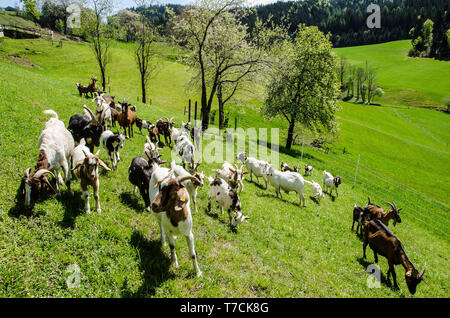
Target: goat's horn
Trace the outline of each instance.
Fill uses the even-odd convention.
[[[91,117],[91,121],[94,121],[92,122],[97,123],[97,121],[94,114],[93,113],[86,105],[83,105],[83,108],[87,110]]]
[[[54,174],[50,171],[46,169],[41,169],[37,171],[33,176],[33,178],[39,179],[40,178],[44,175],[48,173],[52,175],[53,178],[56,178]]]
[[[368,197],[368,205],[371,204],[370,197]]]
[[[384,202],[389,205],[390,205],[392,209],[396,210],[395,206],[391,203],[389,202]]]
[[[148,152],[149,151],[144,151],[145,155],[147,156],[149,160],[153,160]]]
[[[396,205],[394,201],[392,202],[396,211],[397,210],[399,209],[397,208]]]
[[[201,183],[196,177],[192,176],[180,176],[176,178],[176,181],[180,183],[184,182],[184,181],[189,179],[190,180],[194,182]]]
[[[31,168],[27,168],[24,172],[24,176],[27,178],[28,178],[31,171]]]
[[[419,278],[423,280],[424,280],[423,277],[426,267],[426,264],[425,264],[423,269],[419,275]]]

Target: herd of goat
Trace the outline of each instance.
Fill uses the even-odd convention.
[[[48,190],[60,194],[59,185],[65,184],[72,195],[70,184],[73,175],[79,180],[85,201],[85,213],[90,213],[88,185],[93,188],[96,212],[101,212],[99,193],[100,182],[99,167],[107,171],[111,170],[99,157],[100,149],[94,154],[94,147],[102,147],[107,151],[113,170],[117,168],[120,158],[119,151],[123,148],[126,138],[133,138],[133,125],[148,131],[142,153],[146,158],[139,156],[133,158],[128,170],[129,180],[134,187],[134,194],[139,189],[147,211],[152,213],[159,225],[162,243],[169,242],[172,266],[178,266],[174,240],[176,235],[183,235],[187,240],[189,251],[197,277],[202,274],[197,262],[192,225],[191,201],[197,213],[197,191],[207,178],[210,187],[208,205],[210,211],[213,200],[217,203],[222,214],[224,209],[228,212],[230,226],[234,229],[250,217],[243,214],[239,196],[244,189],[244,175],[249,174],[250,180],[263,178],[266,190],[269,183],[275,188],[276,196],[283,198],[281,189],[288,193],[294,190],[299,196],[299,205],[306,205],[303,189],[306,183],[312,187],[313,195],[318,205],[326,190],[331,196],[334,189],[337,198],[341,178],[323,170],[323,189],[318,182],[305,180],[296,166],[292,168],[282,161],[280,170],[275,169],[271,164],[240,152],[236,158],[240,165],[224,162],[221,168],[214,170],[215,177],[207,176],[198,170],[200,163],[194,163],[195,141],[201,132],[183,122],[180,128],[176,128],[172,119],[158,119],[155,124],[137,117],[136,108],[124,100],[117,103],[114,97],[97,92],[96,78],[87,86],[77,85],[80,95],[90,93],[96,108],[96,114],[84,104],[83,113],[71,116],[67,129],[54,110],[43,111],[50,116],[39,138],[39,155],[34,171],[26,169],[21,183],[20,192],[26,208],[32,209],[39,196]],[[363,255],[365,259],[367,244],[373,250],[376,263],[379,254],[387,258],[389,266],[387,277],[392,274],[394,287],[398,289],[394,265],[402,264],[405,269],[405,278],[409,291],[414,294],[418,284],[422,281],[425,268],[419,273],[408,258],[399,239],[388,228],[389,221],[393,220],[394,226],[402,221],[395,203],[388,203],[391,208],[387,211],[372,202],[368,203],[364,208],[354,205],[352,230],[357,222],[356,232],[363,236]],[[161,160],[161,134],[166,146],[173,146],[183,165],[178,165],[172,160],[169,168],[161,166],[168,160]],[[314,167],[305,164],[303,176],[311,176]],[[113,133],[107,126],[114,127],[118,123],[125,133]],[[55,186],[48,180],[47,175],[52,176]],[[61,168],[64,175],[64,180],[59,172]]]

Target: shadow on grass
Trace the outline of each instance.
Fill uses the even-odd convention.
[[[155,295],[156,288],[157,288],[167,280],[174,277],[169,271],[170,265],[170,260],[163,251],[160,240],[153,240],[149,241],[141,232],[135,230],[131,235],[130,244],[132,246],[137,250],[140,264],[139,265],[140,269],[143,273],[144,283],[134,292],[127,291],[127,286],[123,286],[124,291],[122,293],[122,297],[131,298],[146,298]]]
[[[229,229],[229,232],[235,233],[236,235],[237,231],[237,228],[232,227],[230,224],[228,216],[228,212],[224,211],[223,214],[220,214],[220,210],[218,206],[216,205],[214,208],[213,206],[209,212],[207,208],[205,208],[205,214],[208,216],[217,220],[223,224],[228,225]],[[226,220],[223,220],[223,218],[226,218]],[[214,210],[215,212],[212,211]],[[221,218],[222,215],[222,220]]]
[[[139,193],[136,194],[140,196],[139,197],[139,198],[136,196],[132,193],[128,192],[122,192],[120,195],[120,199],[121,203],[130,208],[133,209],[141,214],[144,210],[144,206],[140,204],[140,203],[139,199],[140,198],[141,198]]]
[[[388,280],[380,267],[380,276],[381,284],[382,284],[394,291],[396,291],[398,290],[394,288],[390,280]],[[366,271],[368,266],[374,264],[374,263],[369,262],[365,259],[362,257],[358,257],[357,260],[364,268]],[[380,266],[377,264],[376,264],[376,265]]]
[[[286,197],[281,198],[276,196],[276,194],[272,193],[258,193],[257,191],[256,195],[259,197],[264,197],[268,198],[277,199],[283,202],[294,206],[298,208],[303,208],[303,205],[299,205],[297,200],[298,200],[298,197],[296,197],[296,200],[293,202],[286,199]],[[287,195],[286,193],[285,195]]]
[[[46,214],[46,211],[38,208],[35,206],[33,210],[25,207],[25,198],[22,192],[22,188],[19,186],[16,192],[15,201],[14,199],[14,204],[8,211],[8,215],[11,217],[20,218],[21,216],[28,217],[38,217]],[[54,195],[53,191],[46,191],[38,197],[35,203],[39,203],[44,201],[49,198],[50,195]]]
[[[78,191],[73,191],[73,195],[70,195],[68,191],[64,191],[58,199],[59,202],[63,205],[64,211],[64,216],[60,223],[61,226],[65,228],[73,228],[75,224],[75,218],[81,214],[85,213],[84,208],[85,201],[83,195],[82,197],[82,192]],[[92,198],[92,194],[90,197]],[[92,213],[92,206],[91,211]]]

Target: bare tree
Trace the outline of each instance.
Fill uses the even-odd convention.
[[[146,89],[150,78],[154,73],[157,66],[151,63],[152,57],[156,54],[151,47],[155,38],[152,24],[146,15],[147,10],[149,5],[155,2],[151,0],[135,0],[137,7],[141,7],[143,10],[139,17],[140,23],[136,36],[135,59],[137,65],[140,73],[142,96],[142,102],[147,103]]]
[[[111,12],[114,4],[114,0],[85,0],[85,4],[92,10],[93,16],[85,20],[87,33],[90,41],[92,49],[99,66],[102,78],[102,90],[106,91],[106,68],[110,61],[110,53],[109,51],[112,37],[106,25],[102,22],[102,18],[105,18],[107,14]]]

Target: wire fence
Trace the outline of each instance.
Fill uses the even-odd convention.
[[[397,182],[377,171],[361,163],[360,159],[358,170],[356,177],[356,185],[362,187],[371,192],[383,193],[385,195],[396,198],[396,201],[405,204],[411,202],[411,197],[415,197],[414,204],[414,209],[408,210],[407,216],[428,227],[433,226],[433,230],[449,240],[448,227],[446,224],[448,218],[436,212],[430,212],[428,207],[422,203],[425,202],[445,212],[449,211],[447,204],[419,193],[418,191],[404,184]],[[332,161],[334,165],[350,176],[355,176],[357,163],[357,159],[346,158],[341,156],[337,157],[330,156],[327,159]],[[398,189],[401,191],[394,191],[388,186]],[[378,181],[374,183],[373,178],[376,178]]]

